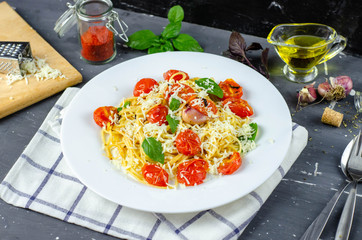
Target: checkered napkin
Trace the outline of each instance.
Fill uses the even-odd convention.
[[[304,127],[293,123],[293,135],[291,145],[287,155],[281,165],[268,180],[245,197],[223,206],[201,212],[180,214],[170,214],[152,213],[135,210],[109,201],[96,194],[86,187],[75,177],[63,158],[59,136],[62,112],[79,90],[75,88],[68,88],[62,95],[50,112],[41,126],[31,141],[0,185],[0,197],[10,204],[20,207],[29,209],[100,232],[121,238],[132,239],[200,239],[200,235],[204,239],[237,239],[256,214],[260,208],[294,162],[306,145],[308,133]]]

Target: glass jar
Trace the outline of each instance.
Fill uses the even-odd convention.
[[[77,0],[74,5],[67,3],[68,9],[57,21],[54,29],[60,38],[73,26],[77,23],[79,41],[81,47],[80,52],[81,58],[88,63],[93,64],[102,64],[110,62],[116,55],[116,46],[115,35],[118,35],[123,41],[127,42],[128,40],[126,33],[128,26],[123,21],[119,19],[118,13],[113,10],[113,3],[109,0]],[[114,21],[117,21],[122,33],[118,33],[114,26]]]

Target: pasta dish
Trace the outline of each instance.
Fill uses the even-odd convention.
[[[246,100],[242,99],[243,93],[243,88],[231,78],[217,83],[215,79],[209,78],[190,77],[186,72],[171,69],[163,74],[163,79],[158,81],[151,78],[142,78],[136,83],[132,97],[124,98],[118,106],[103,106],[96,109],[93,114],[94,121],[101,127],[101,137],[105,154],[115,165],[140,182],[162,188],[176,188],[182,186],[192,186],[201,184],[212,177],[232,174],[237,171],[241,171],[242,159],[245,154],[256,147],[257,124],[251,121],[253,109]]]

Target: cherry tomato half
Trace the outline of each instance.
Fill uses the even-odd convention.
[[[114,119],[117,117],[117,112],[118,114],[117,108],[112,106],[104,106],[96,109],[93,114],[93,118],[96,124],[102,127],[108,124],[106,123],[111,123],[112,125],[112,121],[111,118]]]
[[[133,95],[136,97],[140,96],[143,93],[149,93],[154,87],[159,85],[157,81],[151,78],[144,78],[140,80],[136,83],[133,93]]]
[[[196,133],[189,129],[186,129],[178,134],[176,138],[175,143],[177,150],[181,153],[188,156],[192,156],[197,154],[201,152],[201,141],[199,137]]]
[[[239,98],[242,97],[243,93],[243,88],[237,83],[232,79],[230,78],[231,79],[226,79],[226,80],[219,83],[219,85],[223,92],[223,96],[222,100],[224,100],[231,97]]]
[[[242,118],[244,118],[253,115],[253,110],[251,106],[249,105],[247,101],[239,98],[226,98],[222,103],[222,104],[224,107],[227,103],[228,105],[228,106],[233,113]]]
[[[194,96],[195,92],[190,86],[181,83],[177,83],[175,84],[174,84],[170,87],[169,88],[167,92],[166,98],[167,102],[171,96],[177,92],[177,96],[183,99],[183,100],[187,101]]]
[[[217,114],[218,110],[216,104],[212,101],[208,99],[202,98],[198,98],[194,97],[189,103],[190,107],[194,108],[195,109],[201,113],[208,116],[208,113],[211,112],[214,114]]]
[[[166,187],[168,182],[169,175],[168,174],[164,169],[157,165],[153,164],[147,164],[143,166],[142,170],[142,174],[144,178],[149,184],[162,187]]]
[[[169,81],[173,75],[173,78],[175,81],[179,81],[184,78],[184,80],[188,80],[189,79],[189,75],[185,72],[177,70],[172,69],[170,70],[169,70],[163,74],[164,79],[167,81]],[[185,79],[184,77],[185,74]],[[178,75],[175,75],[176,74]]]
[[[206,177],[208,168],[208,164],[205,160],[201,159],[195,159],[179,164],[177,172],[177,181],[182,184],[184,184],[187,186],[192,186],[197,185],[203,183],[203,182]]]
[[[147,120],[151,123],[156,123],[161,126],[163,124],[167,124],[167,122],[166,117],[168,113],[168,108],[165,106],[160,104],[150,109],[147,114]]]
[[[223,174],[224,175],[229,175],[233,173],[241,166],[242,160],[239,152],[234,152],[231,156],[223,160],[223,161],[219,166],[217,169],[219,173]]]

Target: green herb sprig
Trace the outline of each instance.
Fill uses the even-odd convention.
[[[181,103],[180,101],[174,98],[172,98],[169,106],[170,108],[170,110],[175,111],[180,108]]]
[[[223,92],[219,85],[213,80],[209,78],[201,78],[195,81],[195,83],[200,87],[206,90],[208,92],[206,93],[212,94],[220,98],[224,97],[223,96]]]
[[[246,138],[244,137],[246,136],[240,136],[237,138],[241,141],[243,141],[247,139],[247,140],[251,141],[255,141],[258,131],[258,127],[257,123],[250,123],[249,125],[253,131],[253,133],[250,137]]]
[[[126,101],[122,107],[118,107],[117,110],[119,112],[123,109],[128,107],[128,105],[129,107],[131,103],[129,102],[131,101]]]
[[[188,34],[180,33],[182,25],[182,21],[184,18],[184,13],[183,9],[180,5],[176,5],[169,10],[168,15],[169,24],[165,27],[161,34],[162,35],[156,35],[150,30],[141,30],[136,32],[129,36],[129,40],[127,44],[130,47],[137,50],[144,50],[148,49],[148,54],[156,53],[159,52],[174,51],[175,49],[181,51],[190,51],[203,52],[204,50],[194,38]]]
[[[148,137],[147,139],[146,137],[142,143],[142,147],[145,153],[149,158],[162,164],[164,164],[164,155],[161,142],[157,141],[156,139],[152,137]]]
[[[168,114],[166,117],[167,122],[168,122],[172,133],[175,133],[177,130],[178,125],[180,121],[174,118],[170,115]]]

